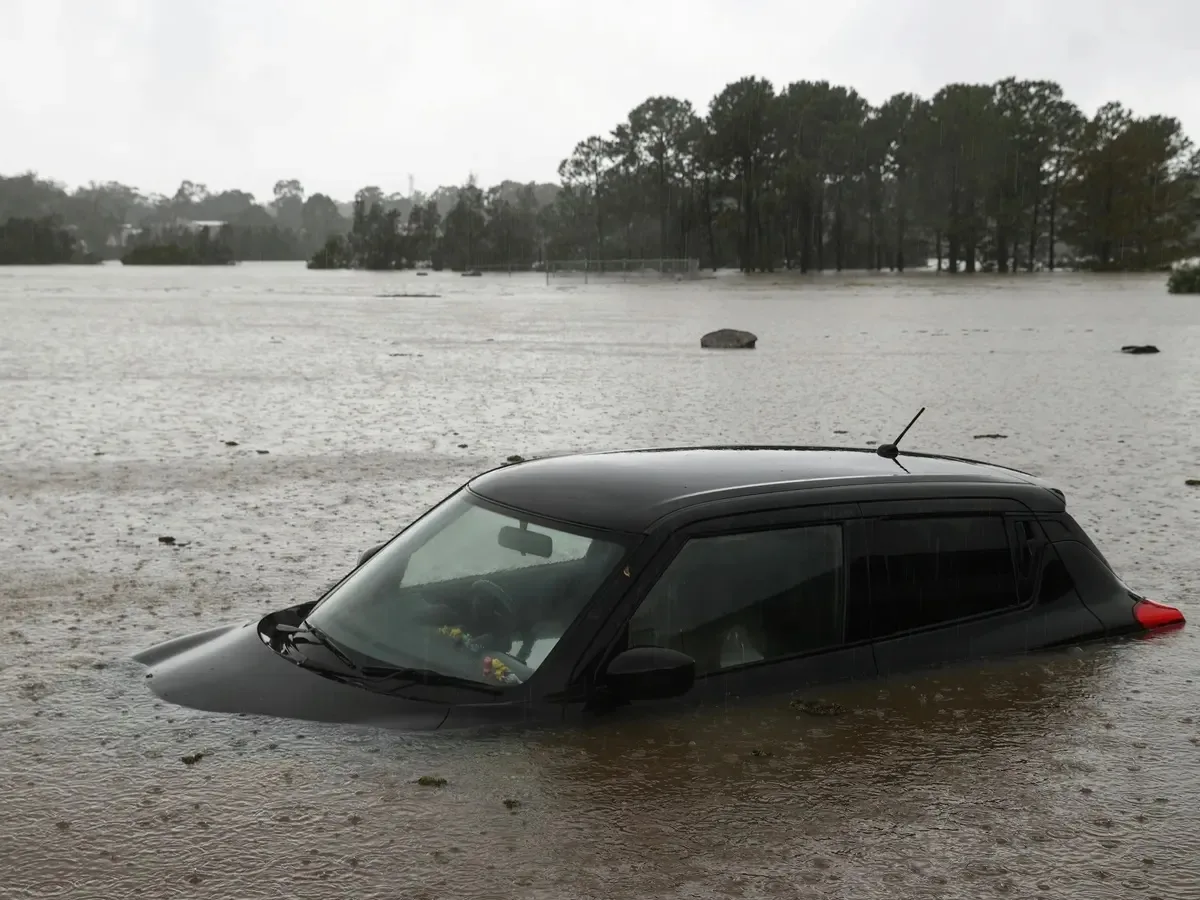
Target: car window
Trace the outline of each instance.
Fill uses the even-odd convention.
[[[958,620],[1015,606],[1020,602],[1014,560],[1004,520],[999,516],[984,515],[881,519],[868,524],[872,634],[877,637]]]
[[[660,646],[680,650],[695,659],[698,676],[765,659],[775,659],[836,646],[842,642],[844,623],[842,530],[838,524],[696,538],[686,542],[630,620],[629,646]]]
[[[1013,531],[1016,539],[1015,552],[1019,593],[1022,599],[1030,598],[1038,573],[1042,558],[1042,552],[1046,542],[1039,526],[1035,520],[1017,517],[1013,522]]]
[[[488,683],[516,684],[532,676],[625,553],[625,539],[617,535],[589,535],[537,518],[527,521],[515,513],[493,509],[462,489],[405,530],[354,571],[308,614],[307,622],[357,657],[396,666],[424,668]]]

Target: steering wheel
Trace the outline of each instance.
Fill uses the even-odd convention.
[[[517,617],[515,606],[511,596],[501,587],[488,579],[478,579],[471,584],[471,611],[473,616],[486,619],[485,610],[481,608],[482,604],[477,601],[483,599],[490,603],[491,609],[491,617],[500,619],[503,624],[515,630]]]

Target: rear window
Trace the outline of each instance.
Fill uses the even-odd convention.
[[[868,523],[872,636],[880,637],[1012,608],[1020,603],[1015,561],[1003,517],[982,515],[879,519]]]

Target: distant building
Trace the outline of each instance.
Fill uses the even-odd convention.
[[[227,224],[225,221],[209,220],[177,220],[177,227],[196,233],[206,228],[214,233]]]
[[[118,231],[110,235],[106,242],[109,247],[123,247],[127,246],[131,239],[142,233],[142,229],[130,224],[123,224]]]
[[[136,237],[143,234],[160,235],[166,232],[186,231],[192,233],[198,233],[206,228],[214,235],[228,223],[218,220],[198,220],[176,219],[171,221],[157,223],[143,227],[139,227],[129,224],[123,224],[120,229],[109,237],[106,242],[109,247],[125,247]]]

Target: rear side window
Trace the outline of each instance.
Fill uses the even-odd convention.
[[[692,656],[699,676],[765,660],[780,659],[834,647],[842,643],[844,627],[842,530],[840,525],[815,525],[803,527],[689,539],[648,594],[629,624],[629,645],[670,647]]]
[[[875,638],[1011,608],[1019,604],[1018,581],[1006,525],[1003,517],[983,515],[879,519],[868,524],[872,633]]]

